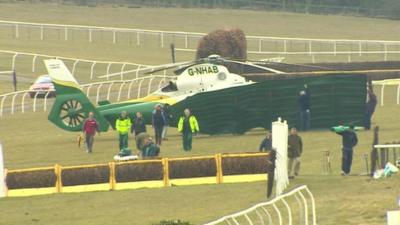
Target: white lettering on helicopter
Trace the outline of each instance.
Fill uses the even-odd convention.
[[[201,67],[191,68],[188,69],[188,73],[190,76],[197,75],[209,74],[214,73],[218,73],[218,67],[216,66],[209,66],[205,67]]]

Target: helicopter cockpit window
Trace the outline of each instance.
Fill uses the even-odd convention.
[[[177,88],[177,86],[174,82],[170,81],[169,81],[168,85],[162,88],[161,91],[164,92],[171,92],[179,90]]]

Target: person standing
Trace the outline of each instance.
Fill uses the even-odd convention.
[[[169,120],[170,116],[169,112],[170,108],[169,110],[169,104],[164,104],[163,108],[162,106],[162,111],[164,118],[163,116],[164,120],[164,124],[162,134],[162,138],[163,140],[167,140],[167,133],[169,125]]]
[[[152,123],[155,133],[155,141],[157,145],[161,145],[162,138],[162,134],[165,123],[165,119],[163,114],[161,105],[159,103],[158,105],[156,105],[154,113],[153,111],[152,119]]]
[[[303,151],[303,145],[302,140],[298,133],[297,129],[293,126],[290,131],[290,135],[288,137],[288,174],[290,179],[293,179],[294,177],[299,175],[300,165],[301,159],[301,155]],[[294,175],[292,174],[292,170],[294,170]]]
[[[364,120],[364,126],[366,130],[370,130],[371,128],[371,119],[376,107],[377,103],[377,97],[374,92],[373,89],[372,83],[370,80],[368,83],[367,89],[368,87],[367,93],[368,91],[368,100],[366,104],[366,108]]]
[[[268,130],[266,133],[266,134],[265,138],[264,138],[259,147],[259,151],[262,152],[268,152],[272,150],[272,139],[271,134]]]
[[[132,123],[131,124],[131,119],[127,116],[127,112],[126,111],[122,111],[120,116],[116,121],[116,130],[118,131],[119,137],[119,150],[120,150],[128,148],[128,137],[129,131],[131,127]]]
[[[199,131],[199,126],[197,120],[195,116],[190,113],[192,112],[188,109],[184,109],[184,116],[181,116],[178,123],[178,131],[183,134],[182,135],[183,143],[183,147],[184,151],[190,151],[192,148],[192,138],[193,134],[197,134]]]
[[[307,85],[304,85],[304,90],[300,91],[299,96],[299,100],[298,98],[300,110],[300,129],[304,131],[309,129],[310,127],[310,113],[311,115],[310,108],[310,99],[311,97],[310,92],[308,89]]]
[[[341,129],[335,132],[337,133],[337,134],[342,136],[342,163],[341,167],[342,171],[341,174],[344,176],[349,175],[351,170],[353,155],[353,148],[357,145],[358,141],[357,135],[356,134],[354,130],[354,125],[350,125],[348,129]]]
[[[97,121],[94,117],[94,113],[93,112],[89,112],[88,117],[84,122],[82,131],[84,135],[85,139],[86,147],[86,152],[88,153],[92,153],[94,140],[94,137],[96,133],[100,134],[99,126]]]
[[[136,116],[133,121],[131,128],[131,133],[132,133],[136,136],[141,133],[144,132],[146,132],[146,126],[145,121],[141,112],[136,112]]]

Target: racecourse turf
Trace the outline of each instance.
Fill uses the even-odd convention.
[[[254,183],[188,186],[128,191],[100,192],[73,194],[58,194],[43,196],[0,199],[1,224],[130,224],[147,225],[163,219],[181,219],[200,224],[250,206],[265,199],[266,185],[262,182]],[[400,31],[398,21],[337,16],[308,15],[285,13],[199,9],[143,9],[117,8],[104,6],[95,8],[59,5],[1,4],[0,19],[38,22],[80,24],[183,31],[204,32],[223,27],[242,27],[247,34],[275,36],[396,40]],[[318,224],[385,224],[385,211],[395,208],[400,186],[399,174],[387,179],[373,180],[359,174],[366,172],[361,156],[371,150],[372,132],[362,131],[358,132],[360,141],[355,151],[353,170],[353,176],[340,177],[340,137],[326,130],[301,133],[305,148],[302,160],[301,176],[292,181],[291,185],[307,184],[316,197]],[[0,138],[5,150],[6,167],[10,169],[50,166],[55,164],[70,165],[108,162],[116,152],[117,146],[116,132],[111,131],[96,137],[94,153],[89,155],[77,147],[76,134],[63,131],[48,122],[46,113],[18,112],[12,116],[8,114],[0,120]],[[2,50],[14,50],[93,59],[136,62],[148,64],[166,63],[170,61],[168,48],[161,49],[152,45],[137,46],[126,44],[113,44],[100,41],[90,44],[82,40],[67,42],[52,40],[41,41],[30,36],[15,40],[10,33],[0,32],[0,45]],[[255,130],[239,136],[225,135],[195,137],[193,152],[186,153],[181,150],[181,139],[176,130],[171,128],[168,141],[163,142],[161,150],[163,157],[207,155],[223,152],[255,152],[265,133],[261,130]],[[377,109],[372,123],[381,126],[381,143],[399,140],[399,106],[395,104],[396,87],[385,87],[385,105]],[[333,153],[332,164],[333,173],[329,175],[322,175],[322,153],[325,149]],[[32,78],[38,74],[31,71],[23,59],[19,65],[23,75]],[[0,94],[10,90],[11,82],[0,81]],[[1,64],[0,70],[6,70],[11,65],[8,61]],[[178,55],[178,59],[189,59],[192,54]],[[80,82],[90,82],[86,77],[77,77]]]

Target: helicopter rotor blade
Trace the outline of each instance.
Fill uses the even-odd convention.
[[[166,70],[178,67],[180,67],[192,64],[196,64],[198,60],[194,60],[196,61],[187,61],[178,63],[168,64],[163,65],[161,68],[155,69],[153,67],[153,70],[143,73],[145,74],[152,74],[157,72]]]
[[[269,67],[265,67],[253,64],[248,62],[246,63],[247,62],[242,62],[234,60],[224,59],[225,62],[227,62],[239,64],[248,66],[264,70],[270,72],[278,74],[283,74],[284,72],[270,68]]]
[[[155,66],[150,66],[145,68],[141,68],[137,69],[124,71],[106,75],[98,76],[98,78],[107,78],[117,76],[121,76],[121,74],[136,73],[145,72],[145,74],[150,74],[164,70],[170,69],[176,67],[188,64],[195,62],[196,61],[186,61],[184,62],[172,63]]]

